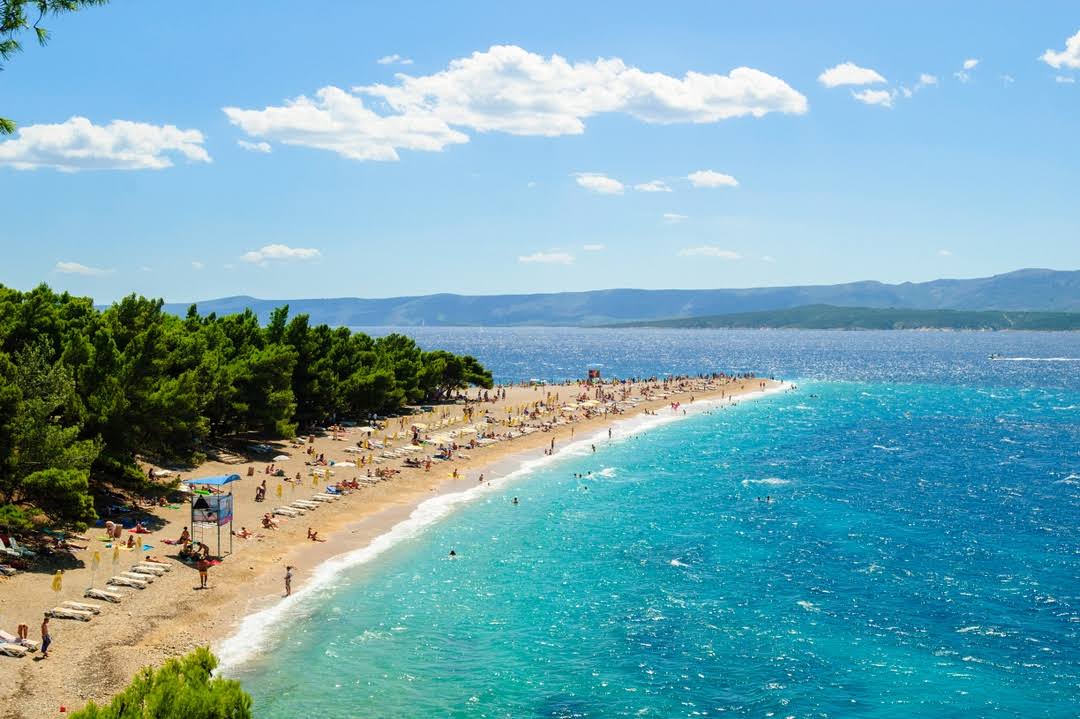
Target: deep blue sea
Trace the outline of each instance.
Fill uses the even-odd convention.
[[[245,638],[224,648],[228,669],[254,695],[257,717],[920,717],[1078,717],[1080,708],[1080,334],[911,332],[714,331],[411,328],[422,346],[475,354],[503,381],[580,376],[591,365],[611,376],[750,370],[796,382],[799,388],[651,427],[627,425],[615,437],[526,469],[463,501],[439,500],[375,546],[312,572],[308,591],[245,626]]]

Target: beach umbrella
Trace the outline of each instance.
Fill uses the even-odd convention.
[[[59,593],[62,589],[62,570],[57,570],[52,580],[51,586],[53,591]]]
[[[281,455],[274,456],[273,461],[286,461],[291,458],[287,455],[281,454]]]
[[[91,579],[90,586],[93,587],[96,573],[97,569],[99,568],[101,559],[99,551],[94,551],[92,556],[91,563]]]

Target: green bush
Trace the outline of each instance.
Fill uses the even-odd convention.
[[[70,714],[72,719],[247,719],[251,717],[251,698],[241,688],[237,681],[211,677],[211,672],[217,665],[217,660],[208,648],[199,648],[186,656],[169,660],[159,669],[143,668],[128,687],[119,694],[106,706],[100,707],[91,701],[85,708]]]

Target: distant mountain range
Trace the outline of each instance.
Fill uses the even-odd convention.
[[[199,313],[234,313],[250,307],[264,322],[274,308],[288,303],[292,314],[308,313],[314,322],[342,326],[512,326],[519,325],[584,326],[708,316],[794,308],[810,305],[880,308],[1080,312],[1080,271],[1059,271],[1044,269],[1025,269],[986,278],[891,284],[869,281],[832,285],[750,288],[746,289],[659,290],[619,289],[541,294],[473,296],[446,294],[378,299],[346,298],[269,300],[240,296],[198,302]],[[189,304],[166,304],[166,310],[178,314],[186,313]]]
[[[707,328],[843,329],[858,330],[925,329],[1070,331],[1080,331],[1080,313],[1013,311],[990,310],[986,311],[862,308],[825,305],[811,305],[798,308],[619,324],[614,327]]]

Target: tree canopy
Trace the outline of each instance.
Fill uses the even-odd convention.
[[[101,707],[92,702],[82,709],[69,714],[72,719],[248,719],[252,716],[250,696],[244,692],[237,681],[212,677],[211,673],[217,665],[217,660],[207,648],[199,648],[186,656],[168,660],[160,669],[144,668],[139,672],[128,687],[113,698],[108,705]]]
[[[455,390],[472,385],[492,387],[492,376],[475,358],[442,351],[423,351],[411,338],[394,334],[375,339],[346,329],[311,324],[306,314],[290,318],[287,305],[273,312],[265,328],[251,311],[225,316],[201,316],[193,305],[184,318],[164,313],[162,301],[131,295],[100,311],[89,298],[56,293],[43,285],[24,293],[0,286],[0,522],[21,527],[37,517],[59,526],[82,527],[96,519],[90,497],[102,485],[138,486],[144,479],[136,461],[139,456],[161,462],[196,462],[207,443],[246,434],[274,437],[292,437],[300,427],[394,412],[413,402],[444,400]]]

